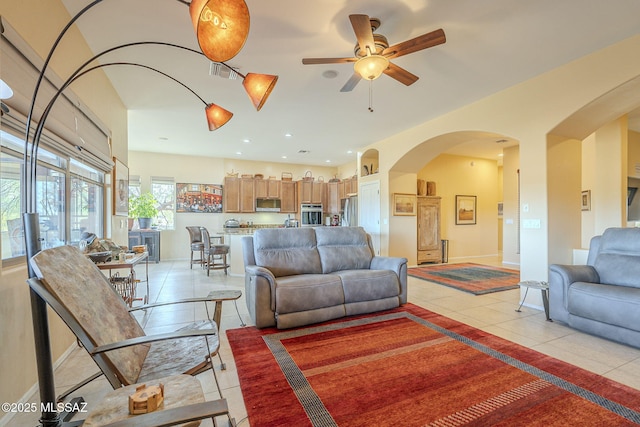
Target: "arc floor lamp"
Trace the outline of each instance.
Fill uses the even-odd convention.
[[[249,25],[249,14],[244,0],[194,0],[190,2],[175,0],[189,6],[199,44],[206,56],[230,68],[225,62],[240,52],[248,35]],[[37,79],[27,118],[24,155],[24,191],[22,199],[23,224],[24,228],[26,256],[28,260],[41,250],[41,244],[38,215],[36,211],[36,176],[38,144],[47,117],[43,114],[32,139],[31,150],[29,146],[31,124],[40,86],[51,58],[61,40],[71,26],[86,12],[105,0],[94,0],[78,12],[61,31],[54,42],[47,56]],[[33,323],[40,396],[40,401],[44,403],[53,403],[46,407],[54,408],[56,399],[46,303],[35,292],[30,291],[31,307]],[[246,76],[238,73],[243,79],[243,85],[256,109],[260,110],[277,82],[277,76],[248,73]],[[225,110],[211,107],[216,104],[208,104],[190,88],[172,77],[156,69],[139,64],[114,62],[108,65],[133,65],[151,69],[168,77],[188,89],[205,104],[209,128],[215,127],[216,119],[223,124],[230,119],[230,113]],[[40,422],[42,426],[61,426],[66,422],[54,410],[43,410]],[[226,56],[212,58],[206,53],[220,44],[233,47],[227,50]],[[54,98],[58,97],[74,79],[91,70],[77,72],[57,92]],[[35,273],[27,261],[29,276],[35,278]],[[52,105],[55,99],[48,104]]]

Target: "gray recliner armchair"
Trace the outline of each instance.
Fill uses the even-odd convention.
[[[600,236],[593,237],[590,243],[587,265],[560,265],[554,264],[549,267],[550,301],[550,314],[552,319],[588,333],[640,348],[640,228],[609,228]]]

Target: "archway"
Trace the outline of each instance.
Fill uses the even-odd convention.
[[[449,259],[477,257],[499,256],[499,235],[506,243],[502,249],[508,253],[504,258],[507,264],[519,265],[518,240],[519,233],[518,208],[518,187],[519,149],[517,140],[495,132],[477,131],[459,131],[437,136],[418,144],[406,153],[389,170],[389,194],[403,193],[416,195],[418,178],[435,182],[435,195],[441,197],[441,238],[448,240]],[[389,212],[389,255],[408,257],[410,265],[417,265],[417,220],[415,216],[396,216]],[[456,195],[472,196],[477,204],[473,222],[456,222]],[[503,222],[498,215],[498,203],[503,205]]]

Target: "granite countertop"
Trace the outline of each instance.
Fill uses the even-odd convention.
[[[265,228],[284,228],[284,224],[254,224],[249,227],[227,228],[223,228],[222,231],[219,231],[219,234],[240,235],[249,235],[254,233],[256,229]]]

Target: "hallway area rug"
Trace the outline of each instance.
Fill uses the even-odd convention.
[[[476,295],[479,295],[513,289],[517,289],[520,281],[520,271],[472,263],[460,263],[458,264],[442,264],[409,268],[408,275],[417,278],[453,288]]]
[[[291,330],[245,328],[228,330],[227,335],[233,352],[250,425],[254,427],[269,426],[495,426],[630,426],[640,423],[640,391],[634,389],[411,304],[397,309]]]

